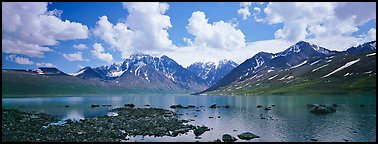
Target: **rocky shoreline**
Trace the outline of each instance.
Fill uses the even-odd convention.
[[[105,142],[114,142],[127,141],[127,136],[143,135],[144,136],[175,136],[194,130],[202,128],[187,124],[188,120],[182,120],[173,112],[168,110],[155,108],[125,108],[112,109],[111,112],[117,112],[118,116],[105,116],[93,118],[89,118],[75,122],[70,120],[61,125],[51,124],[60,121],[57,117],[42,113],[29,113],[11,109],[2,109],[2,133],[3,131],[2,140],[4,143],[9,141],[16,142],[28,141],[33,142],[47,142],[51,141],[58,142]]]

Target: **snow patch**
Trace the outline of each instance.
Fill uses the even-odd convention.
[[[369,72],[364,72],[364,74],[369,74],[373,72],[371,71],[367,71]]]
[[[293,69],[299,67],[307,63],[307,60],[306,60],[301,63],[290,68]]]
[[[370,57],[368,56],[372,56],[376,55],[376,53],[373,53],[365,55],[367,56]]]
[[[348,67],[358,62],[360,59],[359,59],[349,62],[342,66],[330,73],[322,77],[323,78],[327,77],[335,73]]]
[[[126,73],[126,70],[122,71],[115,71],[110,73],[109,76],[110,77],[117,77],[121,76],[125,71]]]
[[[314,62],[309,65],[313,65],[321,61],[322,60],[318,60]]]
[[[287,80],[294,78],[293,76],[289,76],[285,79],[289,79]]]
[[[327,64],[324,65],[319,67],[312,70],[312,72],[316,71],[329,65]]]
[[[268,70],[267,73],[269,73],[275,70]]]
[[[270,80],[271,80],[278,76],[278,74],[276,74],[276,75],[269,78],[267,79]]]
[[[138,66],[135,71],[134,74],[134,75],[138,75],[139,77],[140,73],[140,68],[146,65],[144,62],[138,62],[136,65]]]
[[[332,61],[332,59],[325,62],[327,62],[328,63]]]
[[[85,70],[86,69],[81,69],[81,70],[72,74],[72,76],[76,76],[82,74]],[[43,74],[43,72],[39,69],[37,69],[38,74]]]
[[[279,80],[283,80],[289,75],[285,75],[285,76],[280,78]]]

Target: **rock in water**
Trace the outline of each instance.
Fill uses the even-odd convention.
[[[238,138],[245,140],[249,140],[255,138],[260,138],[260,137],[250,132],[247,132],[243,133],[239,135],[238,136],[237,134]]]
[[[183,108],[183,106],[179,104],[177,105],[171,105],[170,108]]]
[[[316,104],[312,104],[310,103],[306,105],[308,106],[307,107],[311,108],[314,107],[318,107],[320,105]]]
[[[222,140],[225,142],[234,142],[238,140],[234,137],[228,134],[224,134],[222,137]]]
[[[203,134],[204,132],[209,131],[211,130],[209,128],[205,126],[200,126],[202,127],[197,126],[197,127],[194,131],[195,136],[198,136]]]
[[[216,104],[214,104],[209,107],[210,108],[216,108]]]
[[[188,108],[195,108],[197,106],[193,105],[188,105]]]
[[[311,112],[315,114],[326,114],[336,112],[336,111],[335,107],[323,105],[318,106],[314,107],[314,109],[309,112]]]
[[[261,105],[257,105],[257,108],[263,107]]]
[[[132,104],[126,104],[123,106],[133,108],[135,107],[135,105],[131,103]]]
[[[97,104],[92,104],[91,106],[92,108],[97,107],[99,107],[99,105]]]

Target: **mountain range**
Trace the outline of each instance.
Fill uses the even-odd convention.
[[[66,74],[56,68],[42,67],[35,70],[20,70],[2,69],[3,96],[11,95],[15,96],[26,95],[93,95],[116,94],[165,94],[192,93],[205,95],[209,94],[224,95],[282,94],[289,93],[325,93],[329,94],[362,93],[376,93],[375,53],[376,49],[376,41],[369,42],[343,51],[332,51],[304,41],[301,41],[278,53],[259,52],[239,65],[229,60],[222,60],[218,62],[197,62],[185,68],[167,56],[155,57],[140,53],[135,53],[121,63],[114,63],[108,66],[93,67],[85,67],[71,74]]]
[[[2,70],[3,82],[3,94],[8,95],[28,95],[32,94],[39,95],[52,95],[59,94],[63,95],[76,94],[90,95],[103,94],[139,94],[143,93],[150,94],[163,94],[192,93],[204,90],[210,86],[205,78],[183,67],[167,56],[155,57],[140,53],[135,53],[121,63],[115,63],[109,66],[102,66],[93,68],[89,67],[85,67],[71,74],[66,74],[56,68],[52,68],[42,67],[35,70]],[[236,63],[223,59],[216,69],[212,70],[212,76],[219,80],[223,76],[229,72],[232,68],[236,67]]]
[[[375,55],[376,49],[376,41],[365,43],[356,47],[349,48],[345,51],[332,51],[304,41],[301,41],[281,52],[273,54],[271,53],[261,52],[255,55],[241,64],[226,75],[215,84],[206,90],[197,94],[215,94],[238,95],[271,94],[283,94],[287,93],[308,94],[335,94],[362,93],[376,94],[376,59]]]

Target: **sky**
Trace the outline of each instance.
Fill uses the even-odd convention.
[[[184,67],[199,61],[210,61],[217,62],[223,59],[232,60],[239,64],[261,51],[273,53],[280,52],[300,41],[306,41],[333,50],[341,51],[366,42],[376,40],[376,2],[326,2],[240,2],[116,2],[27,2],[2,2],[2,69],[35,69],[42,66],[55,67],[67,73],[72,73],[86,66],[96,67],[121,62],[134,53],[142,53],[159,57],[165,55],[173,59]]]

